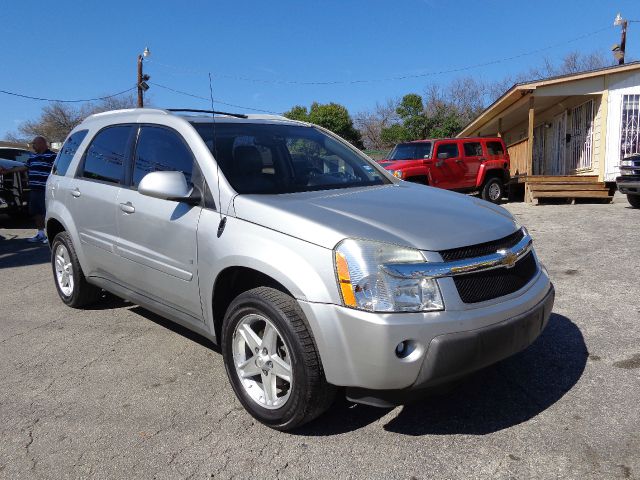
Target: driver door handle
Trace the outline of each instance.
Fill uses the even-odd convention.
[[[135,207],[130,203],[132,202],[129,202],[125,203],[120,203],[120,209],[124,212],[128,214],[131,214],[135,212]]]
[[[70,192],[73,197],[77,198],[81,196],[81,193],[78,188],[76,188]]]
[[[463,160],[461,159],[456,159],[455,162],[458,163],[463,163]]]

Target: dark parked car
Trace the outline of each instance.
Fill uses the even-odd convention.
[[[27,172],[23,169],[31,153],[30,151],[24,149],[7,147],[0,147],[0,167],[4,172],[0,177],[0,213],[5,213],[13,216],[17,216],[26,212],[27,208],[28,191],[27,189],[28,181]]]
[[[620,192],[627,195],[628,201],[633,208],[640,208],[640,154],[635,154],[627,157],[621,161],[620,168],[621,176],[616,178],[617,187]]]

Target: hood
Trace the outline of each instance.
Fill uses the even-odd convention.
[[[410,160],[386,160],[379,162],[385,169],[392,170],[397,170],[422,164],[423,159],[414,159]]]
[[[237,217],[327,248],[334,248],[337,243],[348,237],[362,238],[398,244],[424,250],[443,250],[496,240],[512,233],[518,228],[516,222],[509,212],[499,206],[468,196],[436,188],[404,182],[376,187],[357,188],[275,195],[238,195],[234,200],[234,208]]]

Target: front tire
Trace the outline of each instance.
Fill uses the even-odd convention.
[[[490,177],[485,183],[482,188],[481,193],[481,197],[485,200],[494,203],[499,203],[502,198],[504,194],[504,187],[503,183],[499,178],[495,177]]]
[[[98,300],[101,294],[101,289],[87,282],[77,257],[71,238],[67,232],[61,232],[53,238],[52,247],[51,261],[55,285],[58,293],[62,301],[67,305],[74,308],[81,308]]]
[[[292,297],[276,289],[265,287],[259,287],[240,294],[229,306],[222,327],[222,352],[228,377],[236,395],[246,410],[261,423],[278,430],[290,430],[314,419],[324,412],[332,403],[335,395],[335,387],[326,382],[320,358],[311,333],[300,307]]]
[[[630,205],[634,208],[640,208],[640,195],[628,194],[627,195],[627,199]]]

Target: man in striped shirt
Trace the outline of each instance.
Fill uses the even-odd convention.
[[[36,226],[38,230],[36,235],[27,241],[34,242],[48,243],[44,230],[45,206],[45,191],[46,183],[52,169],[56,154],[50,150],[46,139],[41,136],[36,136],[32,142],[32,146],[35,153],[31,155],[27,162],[28,176],[28,183],[30,191],[29,198],[29,213],[33,215]]]

